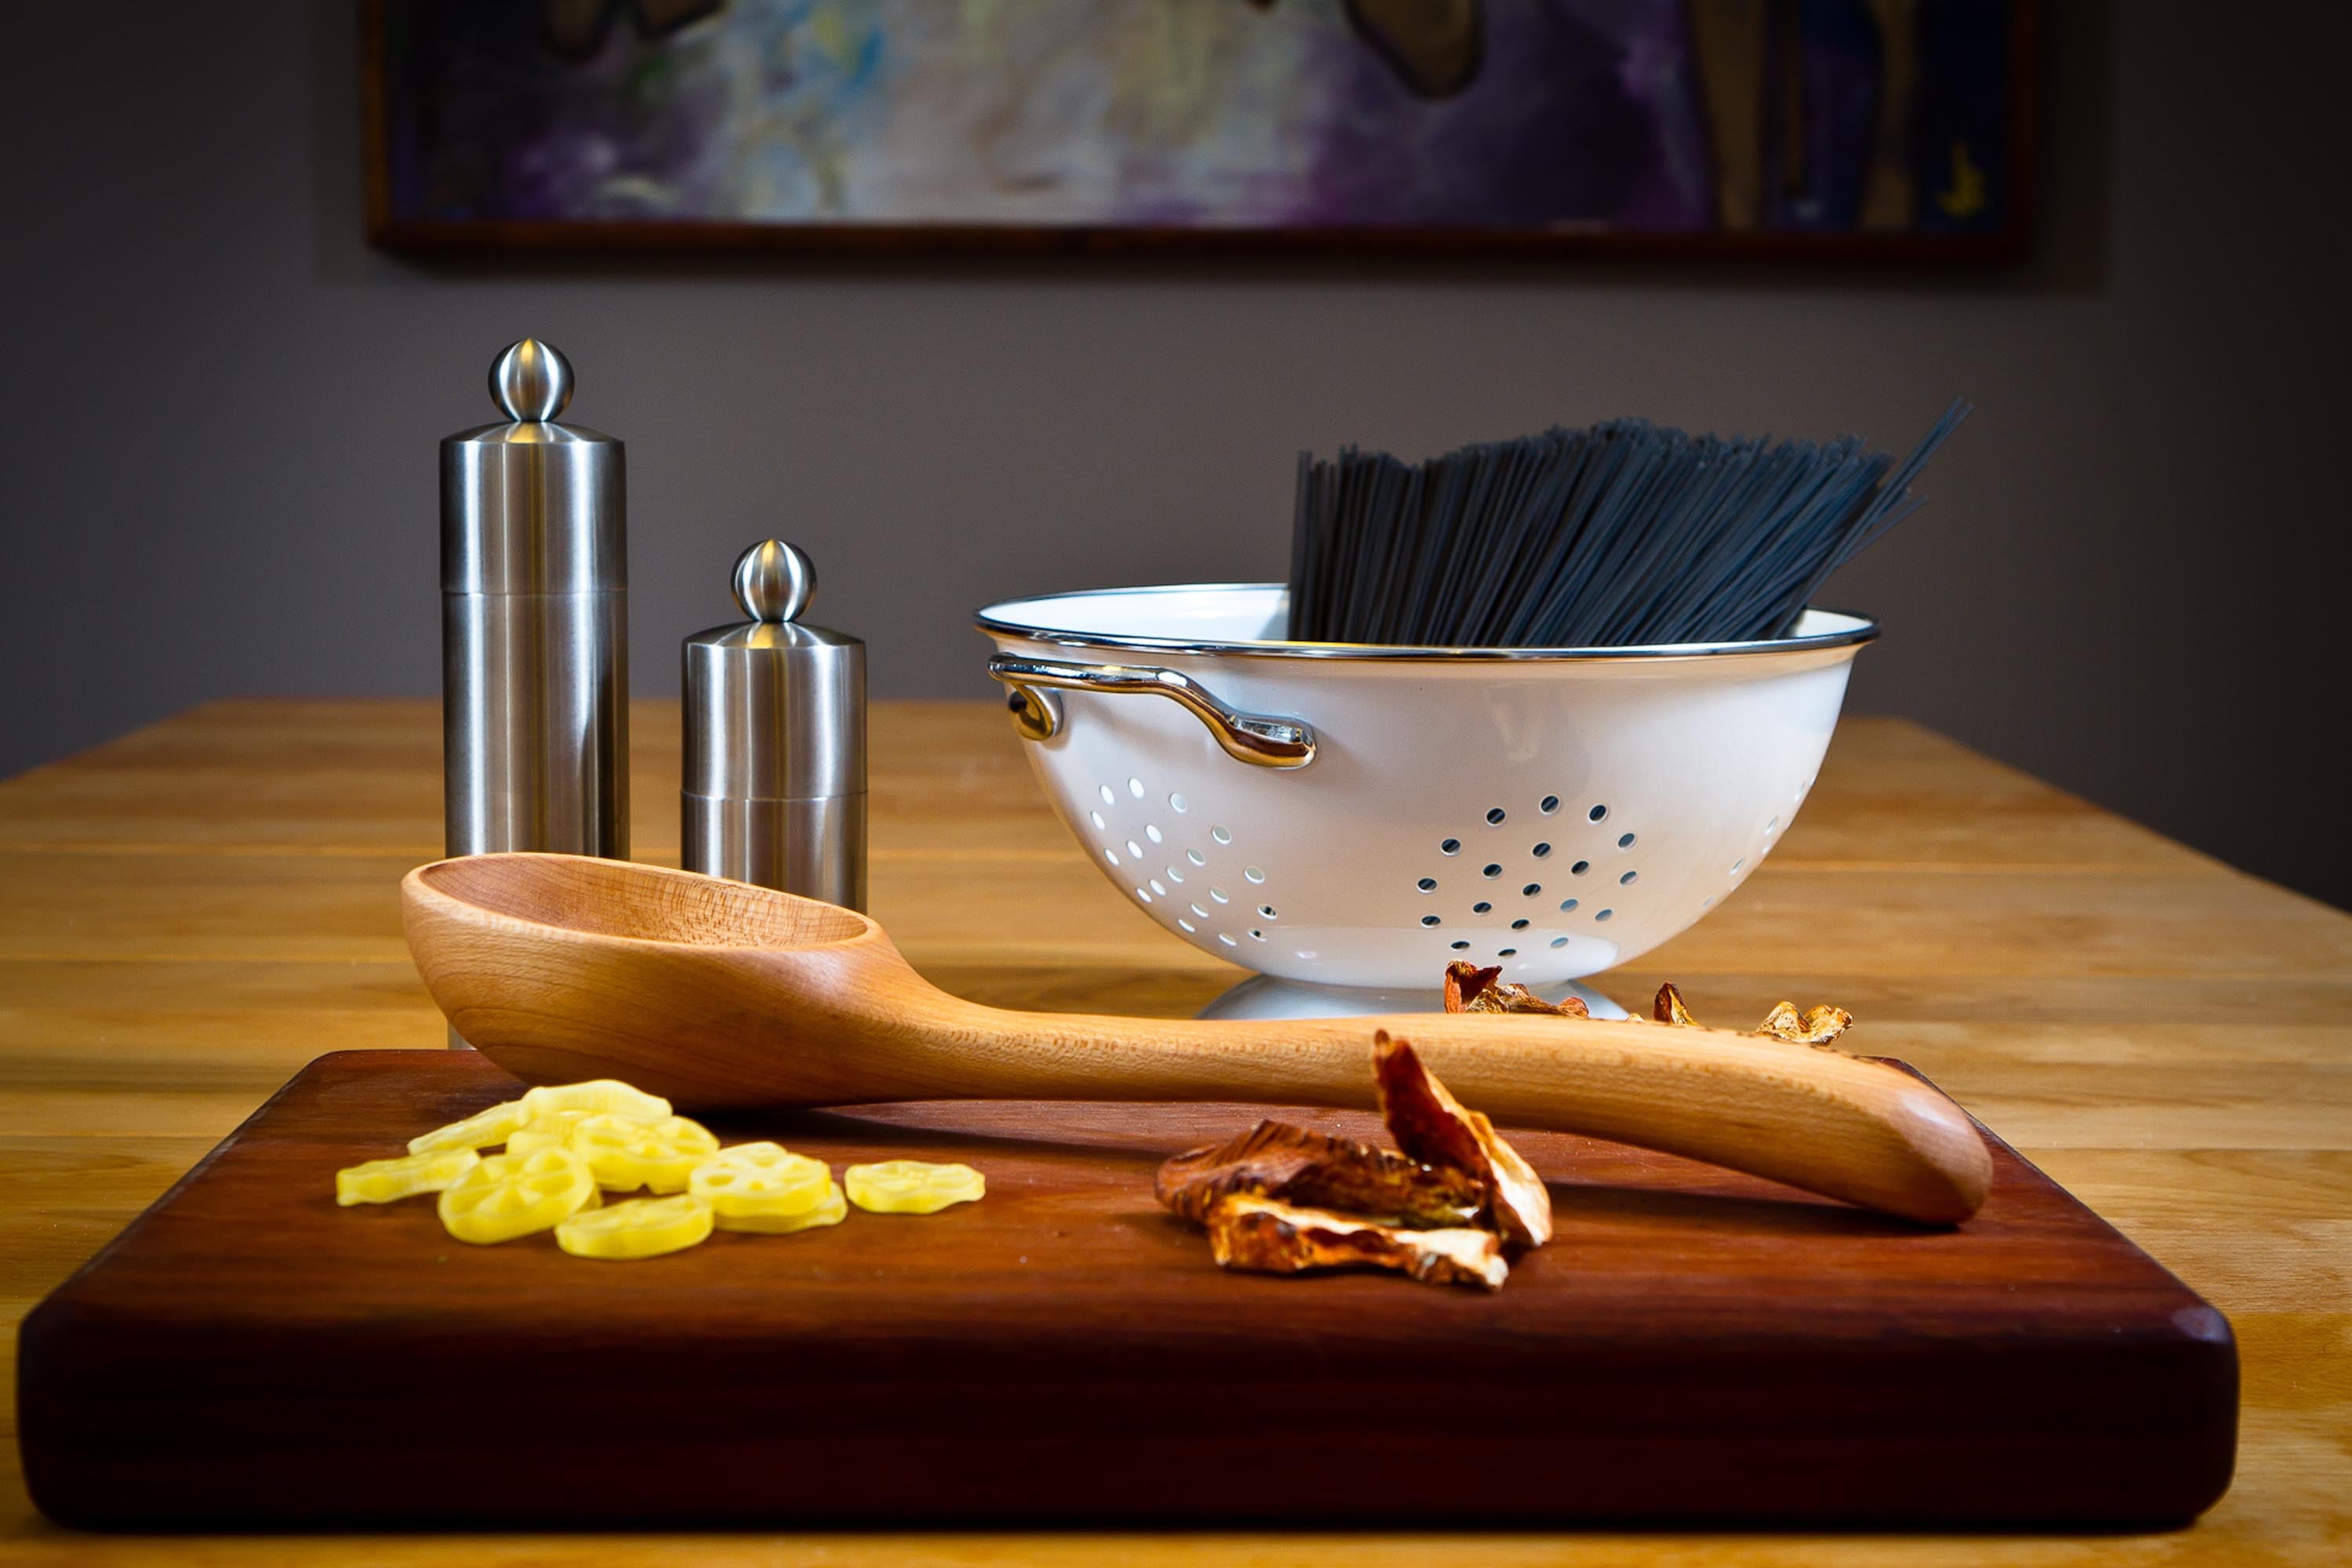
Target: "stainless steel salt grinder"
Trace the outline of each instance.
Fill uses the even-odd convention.
[[[866,900],[866,780],[864,643],[856,637],[797,621],[814,595],[814,572],[805,553],[772,538],[746,549],[733,566],[732,592],[748,621],[697,633],[683,643],[684,727],[681,861],[690,870],[751,882],[863,910]]]
[[[573,389],[569,362],[552,348],[529,338],[503,350],[489,371],[490,393],[508,419],[445,438],[441,447],[442,582],[444,616],[446,846],[448,856],[528,849],[625,858],[629,845],[624,443],[600,433],[555,422]]]

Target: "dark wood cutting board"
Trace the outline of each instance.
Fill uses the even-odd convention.
[[[1257,1107],[936,1103],[719,1124],[728,1139],[771,1136],[835,1163],[894,1156],[965,1160],[987,1173],[987,1199],[929,1217],[868,1215],[784,1238],[728,1235],[662,1259],[618,1265],[567,1258],[547,1235],[488,1248],[449,1240],[427,1200],[341,1210],[331,1173],[518,1092],[515,1081],[473,1053],[347,1052],[317,1060],[26,1321],[20,1338],[19,1429],[32,1496],[54,1520],[81,1525],[1008,1521],[1375,1523],[1659,1521],[2140,1525],[2189,1520],[2225,1489],[2234,1456],[2238,1363],[2227,1320],[2004,1145],[1985,1209],[1958,1231],[1927,1231],[1678,1159],[1572,1137],[1528,1134],[1518,1144],[1554,1184],[1559,1235],[1493,1296],[1368,1274],[1281,1279],[1220,1272],[1202,1240],[1155,1207],[1150,1175],[1164,1154],[1246,1128]],[[1308,1110],[1297,1121],[1376,1137],[1372,1118]]]

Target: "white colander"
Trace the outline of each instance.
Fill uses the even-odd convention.
[[[1273,976],[1320,985],[1428,991],[1452,959],[1502,965],[1506,979],[1542,987],[1604,971],[1680,933],[1738,886],[1778,841],[1811,787],[1835,723],[1854,652],[1877,631],[1866,617],[1811,608],[1787,638],[1752,643],[1586,650],[1394,648],[1283,642],[1287,592],[1278,584],[1144,587],[1056,595],[992,605],[978,618],[998,648],[991,661],[1052,804],[1106,877],[1168,930],[1205,952]]]

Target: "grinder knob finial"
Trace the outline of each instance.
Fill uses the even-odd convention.
[[[745,616],[766,624],[795,621],[811,601],[815,584],[814,568],[805,552],[782,540],[769,539],[751,546],[737,558],[732,574],[733,594]]]
[[[573,384],[572,369],[563,354],[537,340],[527,338],[507,346],[496,358],[489,373],[489,386],[494,399],[510,419],[520,422],[541,422],[554,419],[570,402]]]

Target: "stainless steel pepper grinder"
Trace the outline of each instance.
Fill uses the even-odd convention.
[[[572,374],[564,355],[529,338],[502,350],[489,372],[490,394],[508,419],[449,437],[441,445],[442,581],[444,615],[446,846],[448,856],[528,849],[625,858],[629,844],[624,444],[605,434],[554,422],[572,396]]]
[[[697,633],[683,642],[684,735],[681,843],[684,867],[861,910],[866,901],[866,781],[864,644],[856,637],[797,621],[814,594],[814,572],[805,553],[772,538],[746,549],[733,566],[732,592],[748,621]]]

